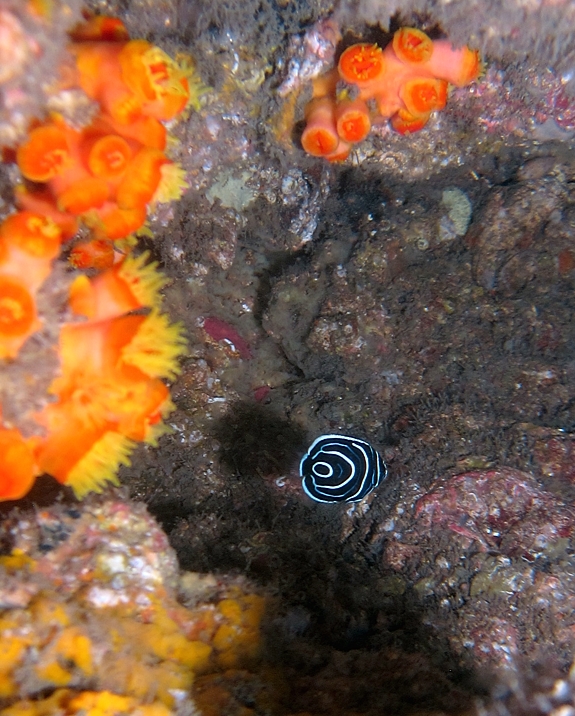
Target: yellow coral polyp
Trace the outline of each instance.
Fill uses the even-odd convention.
[[[217,653],[217,660],[220,666],[227,669],[239,667],[255,660],[259,656],[261,645],[259,630],[265,606],[265,600],[258,595],[238,595],[238,597],[225,599],[218,604],[218,610],[226,621],[219,626],[213,638],[212,642]]]
[[[242,616],[243,612],[241,607],[237,600],[233,599],[224,599],[219,602],[218,607],[219,610],[224,617],[234,625],[239,625],[242,621]]]
[[[145,252],[139,256],[128,255],[125,259],[92,279],[80,274],[70,286],[70,305],[74,313],[85,316],[96,322],[116,317],[142,307],[159,308],[161,301],[161,291],[167,282],[166,277],[157,270],[157,262],[148,263],[149,252]]]
[[[0,697],[10,698],[13,704],[2,711],[2,716],[52,716],[58,714],[70,716],[168,716],[192,703],[186,697],[193,689],[202,713],[237,713],[227,709],[234,686],[252,679],[270,681],[264,673],[248,673],[256,667],[261,641],[259,627],[266,601],[262,596],[244,591],[246,586],[228,588],[218,601],[201,603],[192,609],[176,602],[162,575],[143,592],[126,553],[125,572],[118,568],[117,556],[124,553],[115,546],[114,528],[118,524],[115,512],[119,502],[113,501],[107,515],[87,513],[89,532],[79,530],[63,548],[71,556],[80,554],[81,566],[87,557],[85,541],[74,537],[94,535],[108,522],[106,532],[112,541],[102,541],[103,551],[92,557],[90,579],[84,578],[84,566],[73,575],[81,580],[75,590],[59,590],[59,575],[43,571],[43,590],[25,607],[0,611]],[[127,582],[119,594],[132,596],[112,606],[95,603],[90,595],[93,590],[114,591],[114,579],[119,572]],[[20,562],[26,576],[30,556],[14,553],[13,568]],[[115,567],[110,570],[106,566],[113,554]],[[145,594],[145,603],[135,598],[135,594]],[[13,701],[32,694],[32,700]],[[130,540],[127,546],[130,555],[134,547]],[[126,545],[122,537],[118,535],[119,545]],[[271,710],[258,701],[262,711]],[[52,694],[43,699],[42,692]]]
[[[167,162],[160,166],[160,180],[151,200],[151,204],[160,203],[168,203],[174,201],[178,201],[189,187],[189,185],[185,177],[185,171],[177,163],[171,162]]]
[[[70,625],[70,616],[62,604],[53,601],[42,596],[34,602],[31,607],[31,612],[36,623],[42,626],[55,627],[66,627]]]
[[[130,466],[130,456],[135,446],[134,441],[119,433],[112,431],[107,431],[94,443],[87,453],[69,471],[65,476],[64,482],[72,488],[77,498],[82,499],[89,492],[101,492],[107,484],[119,485],[119,480],[117,475],[120,465]]]
[[[73,680],[73,675],[59,663],[56,661],[52,661],[47,664],[38,666],[35,669],[36,676],[41,680],[57,687],[67,686]]]
[[[158,271],[158,262],[148,262],[149,256],[149,252],[144,252],[138,256],[130,255],[124,260],[120,266],[118,273],[119,278],[127,285],[140,304],[142,306],[158,308],[161,300],[160,292],[167,284],[168,280],[162,273]]]
[[[185,351],[187,345],[182,324],[171,324],[166,315],[153,310],[142,323],[133,339],[122,350],[122,361],[126,364],[136,367],[149,377],[173,379],[179,374],[180,370],[179,360]]]

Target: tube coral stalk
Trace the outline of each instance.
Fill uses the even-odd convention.
[[[334,151],[326,155],[325,157],[328,161],[332,163],[344,161],[349,155],[352,147],[352,145],[344,140],[340,139]]]
[[[330,154],[336,150],[339,142],[335,120],[335,108],[331,98],[323,97],[312,100],[306,109],[306,116],[307,122],[301,140],[303,148],[306,152],[315,156],[325,156]]]
[[[449,40],[434,40],[433,45],[433,52],[428,62],[421,66],[431,75],[446,80],[457,87],[463,87],[479,77],[481,70],[481,63],[478,51],[467,47],[455,48]]]

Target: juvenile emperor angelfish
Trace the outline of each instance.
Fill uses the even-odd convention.
[[[387,477],[387,466],[377,451],[368,443],[362,440],[347,436],[330,434],[318,437],[312,444],[300,462],[300,472],[303,488],[306,494],[315,501],[326,503],[339,502],[356,502],[361,500],[379,485]]]

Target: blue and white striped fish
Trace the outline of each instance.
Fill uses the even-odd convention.
[[[382,458],[368,442],[347,436],[330,434],[318,437],[312,444],[300,462],[300,471],[303,489],[309,497],[316,501],[325,503],[340,502],[356,502],[361,500],[380,484],[387,475],[387,466]]]

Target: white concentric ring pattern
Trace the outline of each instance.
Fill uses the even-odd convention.
[[[307,495],[315,501],[327,503],[338,502],[356,502],[362,499],[380,484],[387,475],[387,466],[377,451],[368,443],[362,440],[342,435],[329,434],[318,437],[312,444],[300,462],[300,472],[303,488]]]

